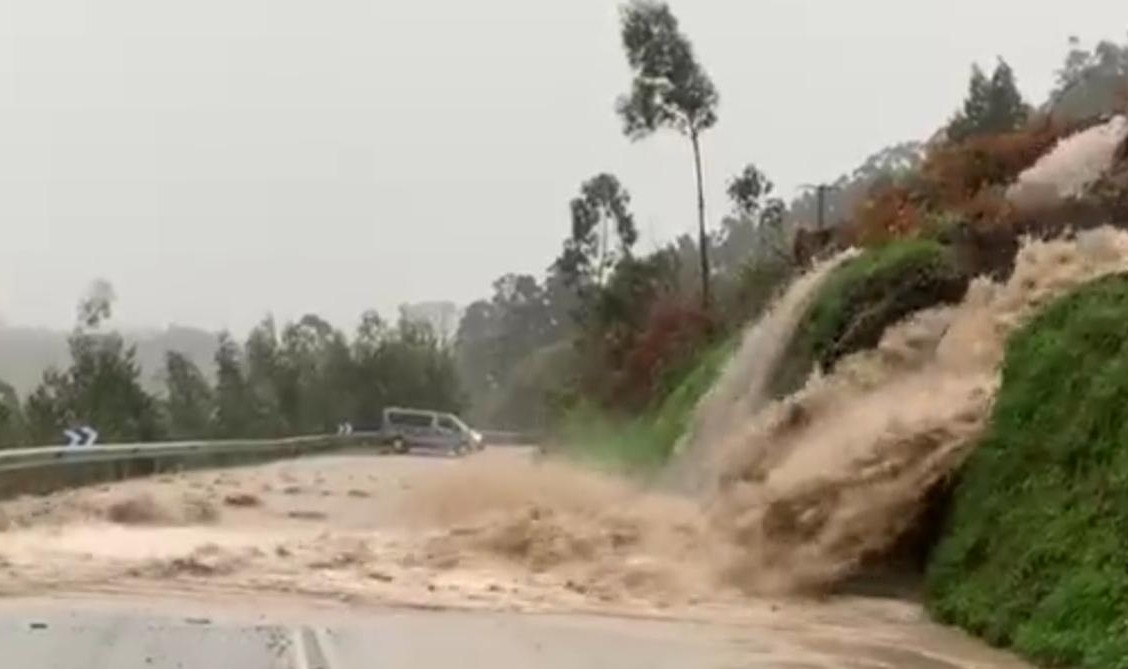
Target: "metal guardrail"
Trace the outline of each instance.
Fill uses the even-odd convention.
[[[526,445],[535,444],[541,442],[541,437],[535,434],[515,431],[485,430],[480,430],[485,442],[490,445],[515,445],[519,444]]]
[[[356,448],[379,448],[381,440],[380,432],[356,432],[349,434],[314,435],[275,439],[164,442],[28,448],[0,450],[0,500],[22,494],[38,494],[94,483],[187,469],[241,465]],[[495,445],[529,443],[536,439],[529,435],[515,432],[483,431],[486,443]]]
[[[153,456],[222,450],[275,450],[289,447],[316,446],[319,442],[328,441],[328,436],[309,436],[282,439],[166,442],[158,442],[123,444],[108,444],[88,446],[56,446],[0,450],[0,471],[53,462],[79,463],[84,462],[126,459],[142,455]]]
[[[43,447],[0,450],[0,499],[28,493],[40,493],[92,483],[172,471],[206,467],[222,467],[296,457],[356,447],[377,446],[378,433],[355,433],[350,435],[318,435],[276,439],[164,442],[83,446]]]

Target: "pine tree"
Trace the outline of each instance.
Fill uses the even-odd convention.
[[[1018,128],[1027,120],[1029,109],[1017,88],[1013,71],[1007,63],[1000,59],[991,78],[986,117],[984,127],[989,132],[1004,132]]]
[[[253,419],[253,405],[243,369],[243,354],[238,344],[226,333],[221,333],[215,355],[216,377],[214,426],[218,436],[231,438],[250,436]]]
[[[961,141],[979,135],[1011,131],[1022,125],[1028,117],[1029,109],[1017,88],[1013,71],[1004,60],[1000,58],[990,80],[977,65],[973,66],[967,94],[962,109],[948,125],[948,138],[953,141]]]
[[[0,448],[5,448],[26,445],[26,439],[22,412],[19,399],[14,388],[0,378]]]
[[[170,434],[174,439],[194,439],[205,438],[210,435],[215,403],[214,394],[205,376],[192,360],[185,355],[175,351],[167,351],[165,365],[167,396],[165,403]]]

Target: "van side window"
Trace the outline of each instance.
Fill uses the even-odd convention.
[[[440,416],[437,421],[439,427],[448,430],[457,432],[458,430],[456,425],[450,417],[446,416]]]
[[[393,412],[388,414],[388,418],[391,423],[399,425],[419,427],[430,427],[432,423],[432,416],[427,414],[415,413],[407,413]]]

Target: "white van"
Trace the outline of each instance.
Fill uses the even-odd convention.
[[[444,451],[452,455],[461,455],[474,450],[480,450],[484,446],[481,435],[473,430],[453,414],[426,410],[389,407],[384,410],[381,429],[381,441],[391,446],[395,452],[405,453],[414,448]]]

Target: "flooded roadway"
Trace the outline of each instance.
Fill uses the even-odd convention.
[[[470,466],[503,469],[529,456],[521,449],[500,449],[462,460],[422,457],[332,456],[233,470],[192,472],[5,502],[0,552],[0,643],[19,666],[89,667],[198,666],[239,658],[242,667],[444,667],[473,657],[475,667],[816,667],[995,668],[1027,666],[956,631],[931,623],[914,602],[845,597],[816,601],[728,594],[648,597],[645,590],[610,591],[587,586],[576,569],[530,568],[501,560],[436,551],[410,509],[435,480]]]

